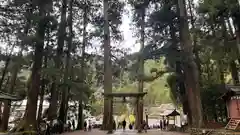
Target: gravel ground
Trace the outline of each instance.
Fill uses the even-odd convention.
[[[63,135],[108,135],[105,131],[95,130],[90,131],[92,132],[77,131],[68,133],[64,133]],[[148,130],[148,132],[146,133],[140,133],[143,135],[190,135],[186,133],[170,132],[165,132],[158,130]],[[128,130],[123,132],[122,130],[118,130],[114,132],[113,135],[136,135],[139,134],[135,131],[132,131]]]

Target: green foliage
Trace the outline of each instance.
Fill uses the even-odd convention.
[[[53,67],[49,67],[47,68],[43,68],[42,70],[42,74],[44,74],[50,77],[58,77],[58,78],[62,76],[62,70],[61,69],[57,69]]]
[[[154,106],[155,105],[159,105],[165,103],[171,103],[172,101],[170,97],[171,93],[170,89],[167,86],[166,88],[166,83],[167,75],[163,75],[163,76],[157,79],[152,82],[146,84],[146,88],[148,93],[144,99],[146,100],[146,105]]]
[[[149,81],[145,82],[145,88],[144,88],[148,93],[145,98],[146,102],[145,103],[149,105],[154,105],[163,103],[167,103],[171,102],[171,100],[169,96],[170,93],[169,88],[166,87],[167,80],[166,80],[168,75],[166,74],[164,74],[157,77],[157,78],[152,81]],[[150,60],[145,61],[144,68],[145,72],[145,76],[155,76],[153,72],[154,71],[164,71],[165,69],[164,63],[164,59],[162,56],[158,61]],[[132,83],[129,79],[128,83],[125,83],[125,85],[118,89],[117,90],[117,91],[126,92],[137,92],[137,84],[138,84],[137,80],[133,82]],[[124,81],[126,81],[125,79]]]
[[[220,100],[220,95],[221,97],[223,93],[221,92],[222,87],[220,85],[216,84],[216,85],[213,84],[209,86],[202,89],[201,94],[202,99],[203,109],[205,116],[207,116],[209,120],[210,119],[218,120],[218,117],[222,115],[224,113],[226,113],[226,109],[225,111],[226,106],[225,102],[221,99]]]
[[[179,104],[181,103],[177,103],[177,99],[179,96],[176,87],[177,89],[177,82],[176,84],[177,76],[175,73],[171,73],[173,74],[169,74],[167,77],[167,84],[169,85],[167,85],[170,90],[170,97],[175,104]]]
[[[100,102],[95,102],[92,104],[91,105],[92,110],[91,108],[92,115],[97,116],[101,114],[102,114],[103,102],[99,103]]]

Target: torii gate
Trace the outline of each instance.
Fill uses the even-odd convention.
[[[142,132],[143,128],[142,130],[143,116],[143,108],[140,107],[143,107],[143,98],[145,94],[146,96],[147,92],[124,92],[126,93],[120,92],[114,92],[112,93],[103,93],[104,97],[109,99],[111,102],[111,110],[113,107],[113,99],[114,97],[118,97],[123,98],[123,101],[126,101],[126,97],[135,98],[136,98],[136,126],[138,130],[138,132]],[[108,130],[109,130],[109,133],[112,133],[113,132],[113,128],[114,127],[110,126]],[[108,116],[111,117],[113,116],[113,110],[109,111],[109,112]],[[112,119],[109,123],[110,125],[113,125],[113,122]],[[106,113],[105,111],[104,113]]]

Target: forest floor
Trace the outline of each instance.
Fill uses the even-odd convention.
[[[63,135],[107,135],[107,132],[98,130],[97,129],[95,130],[90,131],[92,132],[76,131],[68,133],[64,133]],[[158,130],[148,130],[148,132],[146,133],[140,133],[143,135],[190,135],[186,133],[170,132],[166,132]],[[112,134],[115,135],[136,135],[139,134],[135,131],[132,131],[128,130],[123,132],[122,130],[118,130]]]

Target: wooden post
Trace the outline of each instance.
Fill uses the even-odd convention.
[[[113,97],[109,97],[109,113],[108,111],[109,116],[107,117],[109,117],[108,121],[109,119],[108,124],[108,128],[107,126],[108,130],[108,134],[112,134],[113,132],[113,119],[114,121],[113,114]]]
[[[148,111],[146,107],[144,110],[146,121],[147,127],[148,125]]]
[[[135,129],[137,130],[139,126],[139,115],[138,111],[139,105],[138,96],[136,99],[135,113],[136,116],[135,121]]]
[[[141,96],[140,98],[139,96],[137,101],[139,102],[137,102],[138,106],[137,111],[138,109],[137,115],[138,113],[138,118],[137,116],[138,120],[138,133],[141,133],[142,131],[143,116],[143,104]]]

